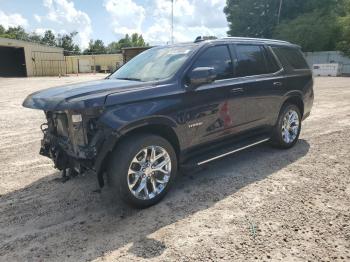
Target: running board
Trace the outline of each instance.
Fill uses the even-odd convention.
[[[235,153],[249,148],[260,144],[266,142],[270,140],[270,138],[266,138],[266,139],[261,140],[252,144],[250,144],[246,146],[241,147],[231,151],[217,156],[203,161],[196,164],[199,166],[210,162],[224,157],[228,155],[234,154]]]
[[[194,168],[222,158],[236,153],[244,150],[258,145],[266,142],[270,140],[270,137],[264,136],[258,136],[260,137],[252,138],[248,139],[244,141],[232,144],[223,148],[216,150],[211,150],[215,152],[210,152],[190,159],[181,166],[187,169],[188,168]]]

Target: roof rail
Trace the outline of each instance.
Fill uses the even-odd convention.
[[[197,36],[194,42],[195,43],[201,42],[206,40],[204,38],[203,36]]]
[[[208,40],[214,40],[219,39],[215,36],[197,36],[194,42],[195,43],[196,43]]]
[[[257,38],[240,37],[225,37],[221,39],[243,40],[244,41],[255,41],[272,42],[288,44],[292,44],[291,43],[286,41],[273,39]]]

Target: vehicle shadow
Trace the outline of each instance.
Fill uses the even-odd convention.
[[[155,206],[142,210],[138,210],[128,207],[119,200],[111,197],[111,191],[103,189],[101,194],[93,191],[98,186],[94,175],[79,176],[63,184],[56,181],[59,176],[57,172],[39,180],[24,188],[7,194],[0,197],[0,256],[11,261],[21,260],[36,261],[42,259],[46,261],[72,261],[93,260],[107,253],[123,247],[129,252],[138,257],[149,258],[161,255],[167,248],[164,242],[153,239],[150,235],[160,229],[173,224],[195,213],[209,208],[218,202],[233,195],[239,190],[252,183],[259,181],[297,161],[308,153],[310,145],[304,140],[300,140],[293,149],[285,150],[277,150],[266,145],[262,145],[208,164],[203,170],[190,172],[179,176],[173,188],[162,202]]]

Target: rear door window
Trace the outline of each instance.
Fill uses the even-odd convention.
[[[235,48],[237,57],[236,70],[236,77],[240,77],[265,74],[269,72],[266,67],[266,63],[264,55],[264,50],[263,46],[257,45],[246,45],[238,44]]]
[[[218,46],[210,47],[203,52],[195,62],[192,68],[201,67],[213,67],[217,76],[215,80],[220,80],[224,79],[233,78],[233,65],[231,57],[229,51],[228,46],[224,45],[220,45],[222,46]]]
[[[273,50],[279,58],[283,64],[287,64],[288,65],[294,69],[307,69],[309,68],[307,63],[305,59],[300,50],[296,48],[286,47],[278,47],[274,46],[276,47],[272,47]]]

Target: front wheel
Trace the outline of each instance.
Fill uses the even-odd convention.
[[[280,148],[289,148],[295,145],[298,140],[301,130],[301,114],[299,109],[296,105],[292,104],[285,104],[282,108],[277,122],[275,126],[273,131],[273,135],[271,139],[272,145],[276,146]]]
[[[174,149],[168,141],[161,137],[153,135],[141,134],[132,136],[121,142],[113,152],[110,161],[108,172],[109,180],[113,190],[117,191],[122,199],[133,206],[140,208],[144,208],[156,204],[163,198],[170,188],[175,178],[177,170],[177,158]]]

